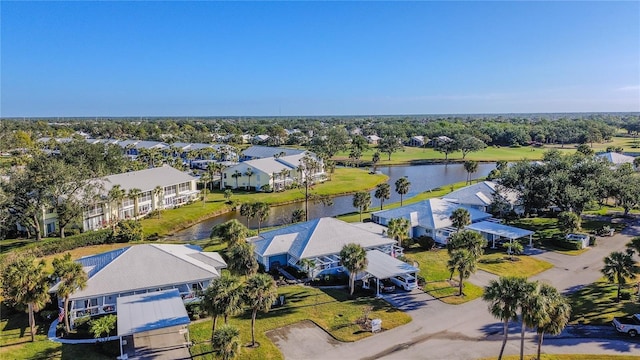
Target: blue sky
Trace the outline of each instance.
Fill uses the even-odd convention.
[[[640,2],[183,2],[1,2],[1,116],[228,116],[487,113],[540,112],[640,111]]]

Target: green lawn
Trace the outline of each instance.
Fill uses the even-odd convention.
[[[604,278],[573,293],[569,297],[569,301],[572,306],[572,314],[571,323],[575,324],[579,323],[583,323],[595,325],[606,325],[610,324],[614,317],[625,316],[636,313],[640,313],[640,305],[637,301],[637,292],[636,281],[631,281],[628,285],[623,287],[623,292],[631,294],[631,300],[621,300],[620,303],[616,303],[617,285],[607,282]]]
[[[554,267],[552,264],[532,257],[523,255],[519,256],[513,256],[515,260],[509,260],[509,256],[504,251],[488,253],[482,256],[477,267],[480,269],[499,276],[519,276],[527,278],[534,275]]]
[[[206,219],[232,210],[230,205],[226,204],[223,192],[217,191],[208,194],[206,202],[198,201],[180,208],[162,211],[161,218],[147,218],[142,220],[143,230],[146,236],[153,234],[162,236],[189,226]],[[331,180],[314,186],[313,193],[322,196],[335,196],[360,191],[373,189],[378,184],[386,181],[388,177],[382,174],[369,174],[365,169],[347,168],[339,168],[331,175]],[[262,193],[236,191],[231,199],[238,203],[260,201],[273,205],[304,200],[304,193],[299,188],[282,192]]]
[[[286,302],[284,307],[275,309],[266,314],[259,314],[256,321],[256,341],[261,345],[257,348],[248,348],[243,346],[238,359],[281,359],[282,355],[277,348],[265,335],[267,331],[279,328],[305,320],[311,320],[327,331],[334,337],[341,341],[355,341],[370,336],[370,332],[364,331],[354,322],[363,315],[363,306],[371,305],[374,309],[368,317],[382,319],[382,328],[386,330],[408,323],[411,319],[408,315],[392,307],[382,300],[371,298],[359,298],[349,301],[346,289],[332,289],[320,290],[315,288],[299,286],[287,286],[279,289],[279,294],[286,296]],[[190,325],[191,340],[196,344],[191,350],[192,355],[207,354],[203,356],[197,356],[198,359],[213,359],[210,353],[211,347],[207,342],[211,336],[211,320],[205,320]],[[251,341],[250,313],[230,318],[229,323],[235,326],[240,330],[241,344],[246,345]]]

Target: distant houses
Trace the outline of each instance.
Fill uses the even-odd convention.
[[[240,161],[254,160],[259,159],[281,157],[301,154],[306,151],[303,149],[299,149],[280,147],[276,147],[260,146],[254,145],[244,150],[240,158]]]
[[[417,136],[412,136],[407,142],[407,146],[416,147],[423,147],[428,143],[429,139],[419,135]]]
[[[626,155],[620,153],[614,152],[608,152],[606,153],[595,155],[600,159],[609,163],[614,167],[618,167],[623,164],[628,163],[633,166],[635,157]]]
[[[489,213],[490,206],[497,201],[503,204],[507,207],[506,211],[513,211],[518,214],[522,214],[524,210],[519,201],[519,194],[513,190],[504,188],[500,188],[498,184],[492,181],[484,181],[467,186],[452,192],[443,196],[442,199]]]

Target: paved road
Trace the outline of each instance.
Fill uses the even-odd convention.
[[[482,357],[497,356],[502,338],[502,325],[487,312],[487,304],[480,299],[456,306],[444,304],[425,293],[415,292],[384,295],[387,301],[409,313],[413,319],[411,323],[356,342],[324,347],[322,352],[313,350],[294,353],[286,351],[294,346],[299,347],[300,339],[290,346],[279,344],[286,359],[433,359],[476,359]],[[597,246],[579,256],[570,256],[549,252],[534,251],[533,256],[552,263],[556,267],[531,278],[551,283],[562,291],[573,291],[600,278],[601,260],[611,252],[623,249],[631,237],[640,235],[640,223],[626,228],[623,233],[601,240]],[[640,356],[640,341],[619,335],[610,327],[598,327],[586,332],[570,327],[559,336],[546,338],[543,347],[543,353],[632,354]],[[512,324],[506,354],[519,354],[519,324]],[[470,279],[476,284],[484,285],[496,276],[480,271]],[[536,353],[535,334],[528,331],[525,343],[525,353]]]

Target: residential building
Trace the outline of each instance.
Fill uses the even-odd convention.
[[[408,146],[415,147],[424,147],[430,139],[423,137],[425,136],[417,135],[419,136],[415,136],[411,137],[407,143]]]
[[[369,144],[374,145],[378,145],[381,139],[379,136],[375,135],[367,135],[366,138]]]
[[[519,214],[523,213],[524,209],[520,204],[518,193],[516,191],[502,187],[502,188],[496,183],[492,181],[484,181],[467,186],[452,192],[442,197],[442,199],[472,208],[485,212],[489,212],[489,207],[496,201],[509,205],[509,210],[512,210]]]
[[[243,151],[239,161],[243,161],[268,158],[287,156],[302,154],[306,151],[302,149],[297,149],[281,147],[275,147],[261,146],[255,145],[257,146],[252,146]]]
[[[95,255],[87,256],[77,260],[83,267],[88,276],[87,287],[70,295],[70,320],[72,324],[79,318],[90,317],[117,312],[117,299],[134,295],[176,289],[185,303],[196,300],[212,280],[219,277],[221,269],[226,268],[226,263],[218,253],[201,251],[198,247],[190,245],[145,244],[131,246]],[[59,282],[48,291],[56,294]]]
[[[618,167],[626,163],[633,165],[635,157],[626,155],[620,153],[612,152],[608,152],[606,153],[595,155],[599,158],[612,164],[613,167]]]

